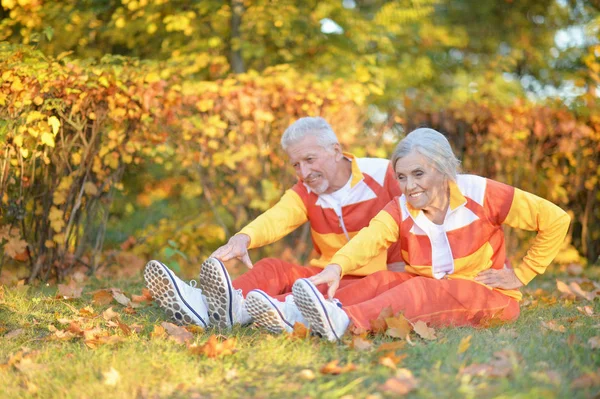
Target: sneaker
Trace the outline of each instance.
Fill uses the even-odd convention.
[[[241,290],[235,290],[232,285],[230,277],[225,267],[221,261],[215,258],[209,258],[203,263],[199,277],[199,283],[207,300],[209,321],[211,325],[221,329],[229,329],[235,324],[247,324],[253,321],[243,305],[244,299]]]
[[[297,322],[307,325],[306,321],[295,304],[293,299],[293,295],[288,295],[283,303],[271,297],[262,290],[256,289],[249,292],[246,298],[244,305],[256,325],[269,331],[276,334],[281,334],[284,330],[290,333],[294,331],[294,324]]]
[[[348,315],[342,310],[340,301],[334,300],[326,300],[313,284],[307,279],[302,278],[296,281],[292,287],[293,294],[295,303],[302,314],[307,321],[312,332],[331,341],[338,341],[346,331],[350,321]]]
[[[147,287],[151,291],[152,296],[165,311],[170,318],[180,325],[195,324],[205,328],[209,326],[209,320],[206,303],[201,290],[195,287],[196,282],[192,280],[193,285],[189,285],[180,279],[164,264],[155,260],[153,260],[147,263],[144,272],[144,276]]]

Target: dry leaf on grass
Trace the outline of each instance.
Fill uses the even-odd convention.
[[[388,327],[386,322],[386,318],[393,317],[393,311],[391,305],[382,309],[378,317],[374,320],[370,320],[371,331],[376,334],[379,333],[384,333]],[[359,333],[356,330],[355,333]],[[354,329],[357,330],[357,328]]]
[[[20,335],[25,332],[25,330],[21,328],[10,331],[1,338],[7,339],[11,339],[16,337]]]
[[[541,321],[542,326],[552,331],[564,333],[566,330],[564,326],[562,325],[557,324],[557,322],[553,320],[551,320],[547,322]]]
[[[575,308],[579,311],[579,312],[587,316],[592,316],[594,313],[593,309],[591,306],[587,305],[586,306],[580,307],[579,306]]]
[[[596,336],[591,338],[588,340],[588,345],[589,345],[591,349],[596,349],[600,348],[600,336]]]
[[[428,327],[426,323],[422,321],[417,321],[417,322],[413,324],[414,331],[422,338],[428,340],[433,340],[437,339],[436,335],[435,334],[435,330],[432,328]]]
[[[288,335],[292,338],[298,338],[303,339],[309,336],[309,329],[303,324],[299,322],[295,322],[293,329],[293,332]]]
[[[155,325],[153,331],[150,335],[151,339],[163,339],[167,337],[167,333],[165,328],[163,326]]]
[[[556,280],[557,289],[566,297],[575,298],[575,297],[585,299],[589,301],[593,301],[597,295],[593,292],[584,291],[580,286],[580,285],[575,282],[570,282],[568,285],[560,280]]]
[[[393,317],[389,317],[385,318],[388,327],[384,334],[396,338],[401,338],[405,339],[410,333],[413,329],[413,327],[410,323],[404,316],[401,312],[399,314]]]
[[[193,334],[188,331],[185,327],[175,325],[175,324],[167,322],[162,322],[161,325],[166,331],[169,335],[170,339],[180,344],[185,344],[193,339]]]
[[[394,369],[396,369],[399,364],[403,361],[403,359],[407,357],[407,354],[403,354],[397,355],[393,352],[390,352],[385,355],[379,358],[378,363],[384,366]]]
[[[132,294],[132,302],[137,303],[144,303],[142,302],[151,303],[153,299],[153,298],[150,292],[147,288],[143,288],[142,291],[142,295],[138,295]]]
[[[320,370],[321,373],[327,375],[337,375],[348,372],[356,370],[356,366],[352,363],[349,363],[342,367],[339,366],[339,360],[332,360],[322,367]]]
[[[204,355],[210,358],[215,358],[220,356],[224,356],[233,354],[236,350],[236,345],[237,341],[235,338],[231,338],[223,340],[219,337],[215,335],[211,335],[205,344],[201,345],[197,345],[195,344],[188,346],[189,351],[194,354],[200,355]]]
[[[460,354],[466,352],[466,350],[470,347],[470,343],[472,336],[473,335],[469,335],[469,336],[462,338],[460,343],[459,344],[457,352],[457,354]]]
[[[120,374],[117,370],[112,367],[107,371],[102,373],[103,375],[103,382],[105,385],[112,386],[116,386],[120,380],[121,379]]]
[[[513,351],[505,349],[494,353],[494,357],[487,364],[472,364],[464,368],[460,372],[460,374],[475,376],[485,376],[503,378],[510,376],[512,374],[513,370],[520,358],[520,356]]]
[[[92,302],[95,305],[102,306],[110,304],[114,299],[112,294],[113,293],[108,290],[99,290],[93,293]]]
[[[312,370],[308,369],[302,369],[298,374],[299,377],[304,380],[310,381],[315,379],[316,377],[315,373]]]
[[[418,382],[414,377],[411,371],[407,369],[403,368],[397,370],[395,377],[389,378],[383,385],[379,386],[382,391],[390,392],[396,395],[405,395],[410,392],[417,388]]]
[[[103,316],[104,320],[110,320],[114,318],[118,318],[119,316],[119,314],[118,313],[114,311],[112,307],[110,307],[102,313],[102,318]]]
[[[352,338],[352,340],[350,346],[352,348],[359,351],[364,351],[372,349],[373,345],[373,342],[366,339],[360,336],[356,336]]]
[[[384,343],[380,345],[377,349],[377,352],[387,352],[399,350],[403,349],[406,345],[406,341],[394,341],[392,342]]]
[[[69,299],[80,298],[82,294],[83,287],[78,286],[74,280],[71,280],[68,285],[62,284],[58,284],[58,289],[56,297],[62,299]]]
[[[589,372],[580,376],[571,383],[571,388],[579,389],[583,389],[592,387],[600,385],[600,370],[593,372]]]

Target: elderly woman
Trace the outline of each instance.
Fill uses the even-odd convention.
[[[475,175],[457,174],[459,164],[446,138],[436,130],[423,128],[412,132],[399,143],[392,157],[392,164],[403,195],[395,198],[364,228],[332,258],[331,263],[320,273],[310,278],[297,280],[292,289],[295,303],[314,332],[333,341],[341,338],[351,322],[360,329],[370,330],[370,321],[376,319],[384,308],[391,307],[394,313],[401,312],[412,322],[421,320],[431,325],[444,326],[480,325],[492,319],[511,321],[518,319],[521,294],[518,288],[528,283],[538,274],[542,274],[558,252],[569,227],[570,218],[562,209],[546,200],[517,188]],[[341,277],[366,264],[381,251],[396,242],[400,243],[401,254],[406,265],[405,272],[382,271],[371,275],[350,286],[337,291],[335,300],[327,300],[314,286],[325,283],[329,285],[328,296],[333,299]],[[513,268],[507,267],[502,225],[538,232],[537,236],[522,261]]]

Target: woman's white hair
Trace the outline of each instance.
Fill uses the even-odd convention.
[[[291,124],[285,131],[281,139],[281,146],[285,152],[290,146],[296,144],[308,136],[313,136],[317,138],[317,143],[325,149],[328,150],[332,150],[332,144],[339,144],[337,137],[331,127],[326,120],[320,117],[303,117]]]
[[[432,163],[435,168],[450,179],[456,181],[457,172],[459,172],[460,162],[454,154],[449,142],[445,136],[436,130],[429,128],[418,128],[410,133],[403,139],[398,144],[392,155],[391,161],[394,169],[398,160],[408,155],[414,150],[418,152]]]

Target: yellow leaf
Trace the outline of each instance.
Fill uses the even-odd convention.
[[[84,190],[86,194],[91,195],[96,195],[98,192],[98,190],[96,186],[91,182],[86,182],[84,185]]]
[[[52,134],[47,132],[43,132],[41,136],[41,140],[42,144],[48,145],[50,147],[55,147],[55,145],[54,138]]]
[[[468,336],[463,338],[460,343],[458,347],[457,353],[460,354],[465,352],[470,346],[470,341],[472,337],[472,335],[470,335]]]
[[[39,106],[39,105],[43,104],[44,101],[42,97],[38,96],[36,96],[33,101],[35,105]]]
[[[48,118],[48,123],[52,128],[53,135],[56,136],[58,132],[61,125],[61,124],[59,120],[56,116],[52,116]]]
[[[99,81],[100,85],[104,86],[105,87],[109,87],[110,84],[105,76],[101,76],[98,81]]]

